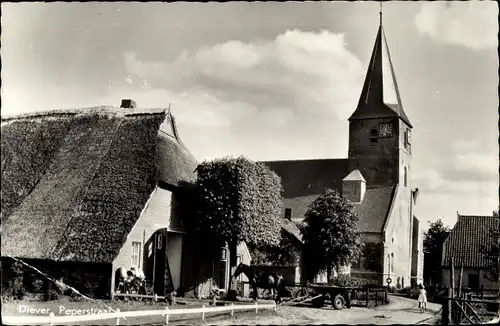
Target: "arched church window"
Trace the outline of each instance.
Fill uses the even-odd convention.
[[[376,128],[372,128],[370,131],[370,144],[373,145],[377,144],[378,138],[378,133]]]
[[[394,253],[391,253],[391,272],[394,272]]]
[[[407,187],[407,169],[408,168],[404,167],[404,186]]]

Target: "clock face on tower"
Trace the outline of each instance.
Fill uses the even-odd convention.
[[[392,137],[393,131],[393,127],[391,123],[381,123],[379,126],[379,136],[382,137]]]

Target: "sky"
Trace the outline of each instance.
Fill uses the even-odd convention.
[[[253,160],[273,160],[347,157],[349,116],[356,107],[379,24],[379,3],[371,2],[319,2],[137,3],[2,3],[1,57],[2,61],[2,115],[58,109],[79,108],[101,105],[119,105],[122,98],[131,98],[144,108],[171,107],[183,141],[199,161],[225,156],[245,156]],[[383,4],[383,23],[405,111],[414,127],[412,134],[412,187],[418,187],[420,195],[414,213],[424,223],[442,218],[445,224],[454,225],[458,214],[489,215],[498,207],[499,195],[498,101],[497,4],[492,1],[411,2],[394,1]]]

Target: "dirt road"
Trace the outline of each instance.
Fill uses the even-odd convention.
[[[320,309],[308,307],[279,306],[276,313],[263,313],[259,315],[251,314],[246,314],[243,316],[236,316],[232,319],[210,321],[209,323],[213,325],[261,325],[270,324],[277,325],[300,324],[374,324],[378,325],[397,324],[412,324],[421,323],[434,317],[441,309],[440,305],[429,303],[427,312],[422,314],[419,311],[417,301],[401,297],[390,296],[390,302],[388,305],[372,308],[352,307],[351,309],[335,310],[329,307]]]

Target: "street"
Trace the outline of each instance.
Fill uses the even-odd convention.
[[[259,315],[249,314],[231,319],[212,320],[208,323],[216,325],[243,325],[272,324],[277,325],[300,324],[373,324],[381,325],[394,324],[411,324],[424,323],[428,320],[435,320],[434,318],[441,308],[440,304],[428,303],[428,312],[421,314],[419,311],[417,302],[415,300],[394,296],[390,296],[390,302],[388,305],[371,308],[353,307],[351,309],[335,310],[332,307],[322,308],[282,306],[278,307],[277,313],[262,313]]]

